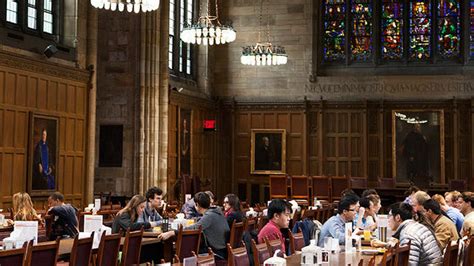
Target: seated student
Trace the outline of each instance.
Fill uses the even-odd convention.
[[[145,229],[149,229],[149,228],[157,226],[158,222],[153,221],[151,222],[139,222],[138,219],[144,212],[146,199],[140,195],[134,195],[131,199],[123,209],[118,212],[113,222],[112,227],[112,233],[118,233],[121,229],[124,234],[126,230],[129,229],[132,231],[139,230],[143,227]]]
[[[196,229],[201,226],[205,244],[213,250],[217,258],[226,258],[227,256],[226,243],[230,230],[228,225],[224,216],[219,208],[210,208],[211,204],[211,198],[206,192],[198,192],[194,197],[197,211],[203,216],[198,222],[183,229]],[[165,240],[177,235],[177,231],[172,230],[161,234],[157,237],[160,239]],[[207,253],[207,247],[201,243],[200,253]]]
[[[224,209],[224,216],[226,217],[229,227],[231,228],[234,221],[237,223],[243,221],[244,216],[240,208],[240,201],[238,197],[234,194],[227,194],[224,199],[223,205]]]
[[[339,240],[340,245],[345,245],[345,224],[353,221],[359,206],[359,197],[356,195],[349,195],[342,198],[338,205],[337,215],[333,216],[325,222],[321,228],[320,236],[318,242],[318,246],[323,247],[325,237],[331,237]]]
[[[146,201],[145,208],[142,214],[138,218],[137,222],[158,222],[158,224],[161,224],[162,217],[159,214],[157,210],[161,205],[162,201],[162,196],[163,192],[160,188],[156,187],[152,187],[147,190],[146,195]]]
[[[186,201],[183,205],[181,209],[181,213],[184,213],[186,219],[200,218],[202,216],[197,210],[195,206],[195,203],[194,198],[189,199],[191,200]],[[206,191],[203,193],[205,193],[209,196],[211,201],[210,206],[210,208],[214,208],[215,207],[214,202],[215,198],[213,193],[210,191]]]
[[[459,197],[457,202],[458,202],[460,210],[464,216],[464,221],[474,220],[474,193],[470,192],[463,192],[461,197]]]
[[[399,240],[400,245],[406,245],[411,239],[411,243],[409,257],[409,265],[437,265],[441,263],[442,253],[435,236],[433,229],[424,220],[420,220],[420,222],[413,220],[413,208],[408,204],[399,202],[393,204],[389,207],[388,224],[391,229],[395,232],[393,237]],[[419,218],[424,218],[424,216],[420,214]]]
[[[367,230],[374,231],[377,227],[374,217],[376,214],[376,208],[374,202],[372,201],[367,197],[365,198],[360,199],[359,204],[360,204],[359,211],[356,215],[354,221],[356,221],[356,227],[362,230]]]
[[[53,217],[52,221],[51,228],[50,240],[54,240],[58,237],[65,238],[73,238],[79,233],[78,226],[78,222],[77,218],[76,209],[69,204],[64,204],[64,196],[59,192],[54,192],[48,199],[48,207],[49,205],[48,215],[51,215]]]
[[[460,206],[458,204],[458,198],[463,196],[462,195],[459,191],[453,190],[455,191],[451,191],[447,192],[444,194],[447,205],[451,207],[456,208],[460,210]]]
[[[40,215],[37,214],[34,208],[31,198],[28,193],[24,192],[19,192],[12,195],[13,213],[13,220],[16,221],[38,221],[40,225],[43,225],[44,223]],[[13,224],[13,221],[9,220],[6,221],[10,224]]]
[[[266,238],[269,240],[274,240],[278,239],[281,241],[281,245],[283,253],[286,253],[285,244],[285,240],[280,229],[288,228],[290,219],[291,207],[288,202],[282,199],[273,199],[270,203],[267,210],[267,215],[269,222],[262,228],[258,234],[258,243],[264,243]]]
[[[435,230],[435,235],[438,242],[442,250],[452,241],[458,240],[459,236],[456,228],[454,224],[444,211],[443,213],[438,202],[432,199],[428,199],[423,205],[425,211],[425,216],[434,224]]]
[[[444,211],[455,224],[456,227],[458,232],[460,233],[462,232],[462,228],[464,221],[464,217],[460,211],[456,208],[449,206],[446,202],[443,196],[439,195],[440,194],[436,194],[432,196],[432,199],[438,202],[440,206],[442,211]]]
[[[465,237],[469,238],[470,236],[474,235],[474,220],[468,220],[463,223],[462,234],[460,235],[464,238]]]

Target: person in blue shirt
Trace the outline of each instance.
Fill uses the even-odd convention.
[[[337,215],[333,216],[323,224],[318,242],[318,246],[323,247],[324,245],[324,239],[327,237],[331,237],[339,240],[339,244],[341,245],[345,244],[345,224],[353,221],[359,207],[359,198],[357,195],[349,194],[341,199],[338,205]]]
[[[462,228],[464,221],[464,217],[462,213],[456,208],[450,207],[446,202],[443,196],[439,195],[440,194],[436,194],[432,196],[432,199],[436,201],[440,204],[441,210],[443,210],[453,222],[456,226],[458,233],[461,233]]]

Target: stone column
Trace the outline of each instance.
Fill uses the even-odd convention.
[[[165,51],[167,51],[167,44],[161,39],[168,40],[161,36],[167,36],[167,29],[161,26],[160,14],[167,14],[163,10],[166,1],[162,1],[160,9],[154,12],[145,13],[141,15],[141,36],[140,59],[140,90],[139,103],[140,107],[139,128],[138,169],[138,175],[136,185],[137,193],[143,193],[151,186],[159,186],[166,192],[167,148],[167,123],[168,104],[167,89],[168,85],[167,78],[168,74],[166,64],[167,57]]]
[[[93,67],[88,68],[91,72],[89,84],[88,111],[87,141],[86,182],[86,189],[85,198],[87,204],[93,202],[94,189],[95,163],[95,157],[96,151],[95,147],[96,127],[96,107],[97,85],[97,77],[95,69],[97,69],[97,43],[98,21],[98,15],[97,10],[90,5],[87,6],[89,7],[82,10],[87,10],[87,44],[86,65]]]

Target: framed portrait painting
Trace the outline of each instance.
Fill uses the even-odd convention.
[[[251,129],[251,174],[278,174],[286,172],[286,129]]]
[[[58,154],[59,150],[58,143],[58,118],[34,113],[33,112],[30,116],[29,156],[28,173],[28,190],[31,195],[48,195],[57,190],[57,172]]]
[[[398,183],[413,184],[422,187],[427,187],[432,183],[445,184],[444,138],[444,111],[440,109],[438,110],[392,110],[392,156],[393,160],[392,167],[392,173]]]

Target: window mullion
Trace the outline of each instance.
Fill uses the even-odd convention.
[[[409,50],[409,40],[410,36],[409,32],[410,26],[409,12],[410,6],[410,0],[405,0],[404,5],[405,3],[405,6],[403,10],[403,33],[402,31],[403,39],[403,61],[406,66],[408,64]]]
[[[382,27],[380,21],[381,23],[381,5],[380,1],[374,1],[373,4],[373,22],[372,35],[373,43],[372,41],[373,47],[373,57],[372,61],[375,66],[379,65],[380,63],[381,51],[380,53],[381,47],[381,31]]]
[[[431,52],[431,57],[430,61],[432,64],[436,64],[438,60],[438,32],[438,15],[439,11],[437,7],[437,2],[440,0],[431,0],[430,7],[432,12],[431,15],[432,24],[431,27],[432,28],[431,35],[431,44],[432,48],[430,52]]]

